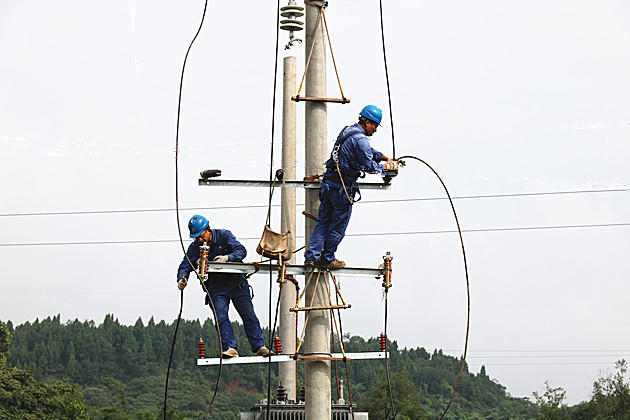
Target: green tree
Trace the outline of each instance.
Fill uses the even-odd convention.
[[[22,419],[27,420],[44,419],[86,419],[87,408],[80,390],[76,385],[63,381],[50,385],[35,380],[29,372],[13,368],[0,370],[0,419]]]
[[[538,392],[534,392],[533,395],[539,408],[539,412],[535,419],[540,420],[557,420],[570,419],[568,406],[563,403],[566,397],[566,392],[562,387],[555,388],[551,388],[548,381],[545,381],[545,391],[542,396]]]
[[[12,336],[8,328],[6,323],[0,321],[0,370],[5,366],[7,358],[9,354],[9,347],[12,340]]]
[[[399,420],[420,420],[428,418],[423,412],[420,402],[420,397],[413,382],[405,375],[401,373],[394,373],[390,379],[396,417]],[[369,411],[370,419],[377,420],[386,420],[391,418],[391,405],[388,385],[386,379],[382,379],[373,386],[370,394],[361,399],[357,407],[357,411]],[[384,372],[379,377],[383,378]]]
[[[627,367],[627,363],[623,358],[615,363],[616,372],[614,374],[609,372],[603,374],[593,383],[593,393],[591,401],[591,405],[596,419],[608,419],[623,420],[630,419],[630,385],[626,379]]]

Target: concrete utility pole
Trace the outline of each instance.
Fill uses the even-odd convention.
[[[285,181],[296,180],[296,103],[291,100],[291,96],[296,92],[296,57],[284,57],[282,147],[282,167],[285,172]],[[290,281],[286,281],[282,286],[280,291],[279,318],[279,336],[281,340],[283,354],[295,354],[296,344],[297,312],[293,313],[288,310],[296,305],[296,285]],[[296,193],[294,188],[287,188],[286,197],[282,195],[281,218],[281,232],[289,230],[293,233],[295,247],[296,227]],[[279,379],[286,391],[288,400],[297,401],[297,361],[281,362],[279,366]],[[285,214],[288,210],[291,226],[287,226]],[[289,261],[290,265],[295,263],[295,255]]]
[[[305,26],[305,61],[313,47],[305,83],[305,97],[326,98],[326,75],[325,36],[322,22],[319,26],[317,38],[314,42],[320,8],[309,4],[305,4],[306,13]],[[325,102],[305,101],[305,175],[323,174],[327,151],[327,106]],[[329,420],[331,416],[331,405],[330,360],[305,360],[305,420]],[[304,345],[305,355],[322,356],[330,356],[330,319],[328,310],[315,310],[307,313],[308,321],[306,328]],[[305,293],[305,302],[310,306],[322,306],[328,304],[325,283],[325,278],[320,280],[315,288],[315,274]],[[317,215],[319,207],[318,189],[305,189],[305,212]],[[314,221],[306,218],[305,235],[307,244],[314,227]]]

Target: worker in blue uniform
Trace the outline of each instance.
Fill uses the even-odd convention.
[[[363,107],[359,115],[359,121],[355,124],[344,128],[339,134],[330,157],[326,163],[326,171],[323,177],[319,193],[320,205],[316,224],[312,232],[305,255],[305,265],[316,265],[336,268],[345,266],[346,262],[336,259],[335,253],[339,244],[343,238],[352,212],[352,206],[358,193],[357,180],[364,173],[383,173],[383,170],[398,170],[398,161],[394,161],[370,146],[369,138],[375,133],[382,120],[382,110],[373,105]]]
[[[212,299],[221,334],[222,348],[222,358],[238,357],[235,335],[228,315],[230,300],[243,321],[245,332],[253,352],[260,356],[269,356],[270,352],[264,344],[264,340],[260,323],[254,311],[249,285],[244,274],[232,273],[216,273],[208,272],[208,278],[204,283]],[[247,253],[246,249],[228,229],[211,229],[208,220],[200,215],[193,215],[188,224],[190,235],[194,240],[187,249],[187,257],[184,257],[179,267],[177,277],[178,287],[181,291],[186,287],[189,274],[198,267],[198,260],[200,256],[200,247],[205,243],[209,248],[208,261],[223,262],[242,262]],[[206,304],[211,303],[206,295]]]

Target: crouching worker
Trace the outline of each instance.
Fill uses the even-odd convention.
[[[235,335],[228,315],[230,300],[242,319],[245,331],[253,352],[260,356],[270,356],[270,351],[265,347],[263,335],[259,321],[254,311],[249,285],[244,274],[238,273],[215,273],[209,272],[207,279],[204,283],[211,296],[216,312],[222,343],[222,358],[238,357]],[[208,261],[225,262],[242,262],[247,253],[246,249],[228,229],[211,229],[208,220],[200,215],[195,215],[190,220],[188,224],[190,235],[194,240],[187,249],[187,257],[184,257],[179,267],[177,277],[178,287],[181,291],[186,287],[189,275],[193,270],[198,268],[198,260],[200,256],[200,247],[205,243],[209,248]],[[211,303],[206,295],[206,304]]]

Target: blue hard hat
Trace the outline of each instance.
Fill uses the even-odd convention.
[[[380,125],[382,118],[382,110],[379,108],[373,105],[367,105],[361,110],[360,115],[361,116],[365,117],[376,123],[380,126],[381,124]]]
[[[209,225],[209,221],[204,217],[200,215],[194,215],[190,220],[188,224],[188,228],[190,232],[190,238],[197,238]]]

